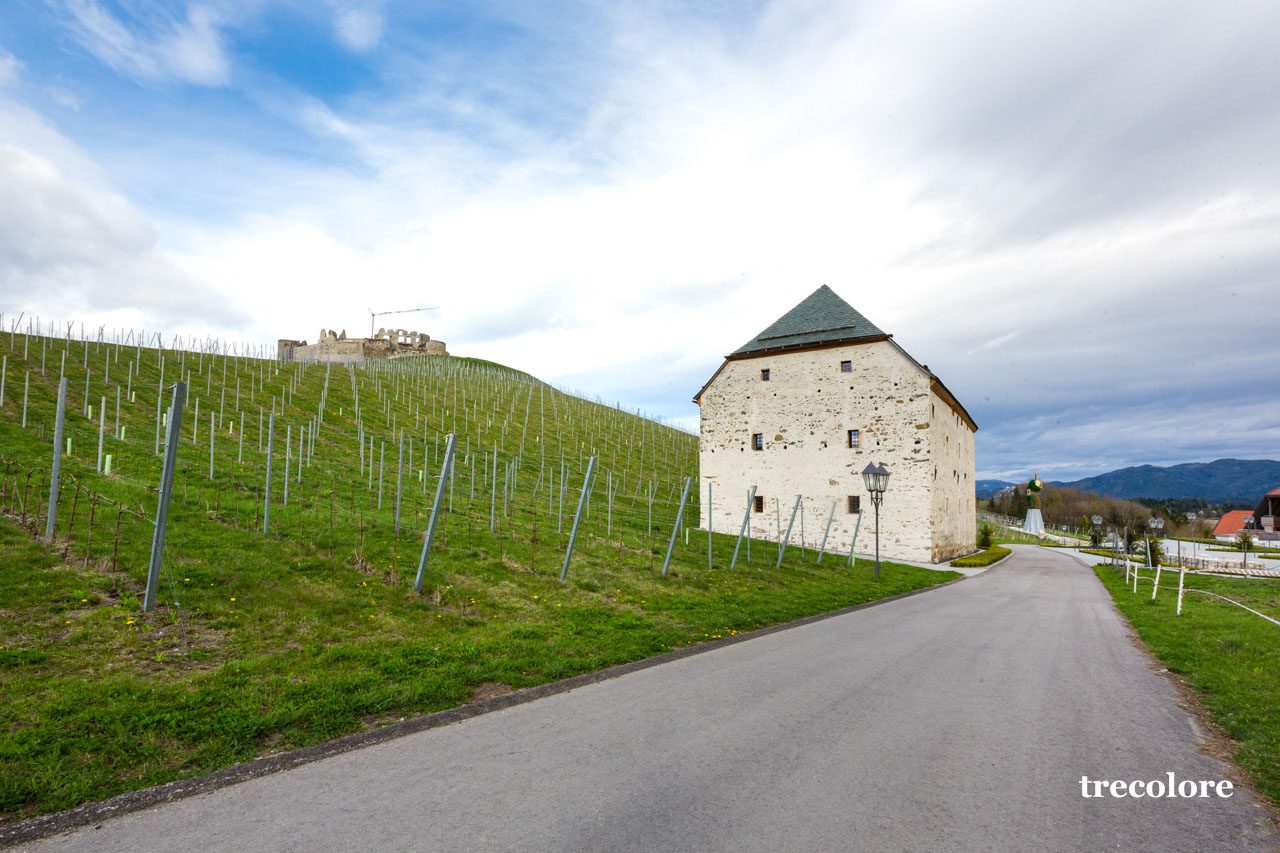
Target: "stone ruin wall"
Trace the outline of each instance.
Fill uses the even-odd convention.
[[[448,356],[445,342],[432,339],[424,333],[400,329],[381,329],[371,338],[347,338],[345,330],[339,332],[321,329],[316,343],[310,345],[304,340],[279,339],[277,358],[287,362],[312,362],[353,363],[367,360],[397,358],[409,356]]]

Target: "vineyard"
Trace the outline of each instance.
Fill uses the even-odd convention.
[[[130,331],[62,336],[12,323],[0,338],[0,687],[6,698],[0,741],[0,819],[10,821],[327,739],[490,694],[553,680],[713,638],[945,581],[951,574],[891,565],[880,581],[841,558],[748,541],[731,572],[736,536],[698,532],[699,506],[680,503],[686,481],[697,476],[697,437],[629,412],[567,394],[514,369],[462,357],[409,358],[344,365],[285,363],[215,341],[171,341]],[[172,422],[176,455],[154,608],[143,609],[161,477]],[[65,416],[54,466],[59,385],[65,377]],[[423,561],[424,531],[433,526],[430,559]],[[186,400],[174,408],[178,381]]]

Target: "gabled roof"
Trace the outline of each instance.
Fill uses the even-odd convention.
[[[827,286],[823,285],[750,341],[729,355],[692,399],[701,406],[701,397],[725,368],[729,361],[764,356],[777,352],[826,348],[848,344],[857,345],[885,341],[930,378],[930,388],[976,432],[979,428],[971,416],[934,373],[904,350],[891,336],[874,325]]]
[[[1247,519],[1253,516],[1252,511],[1244,510],[1226,512],[1220,519],[1214,529],[1212,536],[1218,536],[1233,535],[1243,530]]]
[[[825,284],[815,291],[754,338],[733,352],[729,358],[778,350],[846,342],[869,338],[883,338],[887,335],[841,298]]]

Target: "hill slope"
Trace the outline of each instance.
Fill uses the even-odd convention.
[[[1166,467],[1147,465],[1130,467],[1075,481],[1056,484],[1120,498],[1199,498],[1211,501],[1241,501],[1252,504],[1268,491],[1280,485],[1280,461],[1221,459],[1208,463],[1189,463]]]
[[[978,499],[988,499],[1005,488],[1014,484],[1011,482],[994,479],[980,479],[975,481],[975,494]]]

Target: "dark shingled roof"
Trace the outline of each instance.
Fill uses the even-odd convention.
[[[760,352],[849,341],[874,337],[885,337],[885,333],[869,321],[827,286],[823,285],[750,341],[732,353],[729,358]]]

